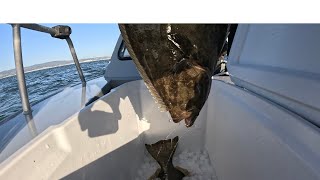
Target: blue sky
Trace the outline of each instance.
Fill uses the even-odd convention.
[[[117,24],[68,24],[72,29],[71,38],[75,47],[79,59],[100,56],[111,56],[120,32]],[[29,30],[27,29],[21,28],[22,46],[23,61],[25,67],[46,62],[58,60],[73,60],[67,44],[65,40],[53,38],[48,34]],[[12,36],[12,29],[10,25],[6,24],[0,24],[0,71],[11,69],[15,68],[14,63],[13,45]],[[40,24],[51,27],[59,24]]]

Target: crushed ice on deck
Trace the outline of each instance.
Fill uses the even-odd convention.
[[[214,170],[214,169],[210,161],[208,153],[205,150],[193,151],[184,150],[183,152],[179,154],[176,152],[174,157],[173,158],[173,162],[174,166],[178,166],[188,170],[191,174],[188,176],[183,178],[183,180],[200,180],[204,179],[209,180],[217,180]],[[146,180],[155,173],[158,168],[160,168],[160,167],[156,161],[147,153],[145,153],[145,155],[143,163],[140,167],[138,171],[137,178],[136,176],[135,180]]]

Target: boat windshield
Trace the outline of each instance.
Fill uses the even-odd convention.
[[[121,60],[132,60],[126,46],[125,45],[124,41],[122,41],[121,45],[118,52],[118,59]]]

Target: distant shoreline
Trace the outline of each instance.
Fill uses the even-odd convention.
[[[52,68],[65,66],[74,64],[74,62],[71,62],[71,63],[60,65],[49,67],[45,67],[33,70],[27,71],[24,73],[28,73],[41,70],[50,69]],[[110,60],[108,59],[99,59],[97,60],[87,60],[79,62],[81,64],[82,63],[95,62],[95,61]]]
[[[28,67],[25,67],[25,73],[25,74],[28,73],[41,70],[49,69],[59,67],[75,64],[74,63],[72,60],[71,62],[69,62],[65,64],[58,65],[52,66],[42,67],[37,69],[27,70],[26,69],[27,68],[33,67],[32,66]],[[110,60],[110,57],[101,57],[100,59],[100,56],[97,60],[97,58],[88,59],[90,58],[86,59],[85,59],[81,61],[80,59],[79,63],[82,64],[80,63],[85,63],[99,61],[106,60],[106,61]],[[2,72],[0,72],[0,79],[2,79],[14,76],[16,75],[16,73],[7,75],[8,76],[1,76],[1,74]],[[10,71],[14,71],[15,73],[15,69],[13,69],[4,71],[3,72]],[[45,64],[47,63],[42,63]]]

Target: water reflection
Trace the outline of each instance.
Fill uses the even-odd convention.
[[[32,137],[33,138],[37,136],[38,135],[38,131],[34,122],[33,116],[31,112],[30,114],[25,114],[25,117],[26,123],[28,127],[30,133]]]
[[[82,86],[81,101],[81,108],[85,107],[86,101],[86,86]]]

